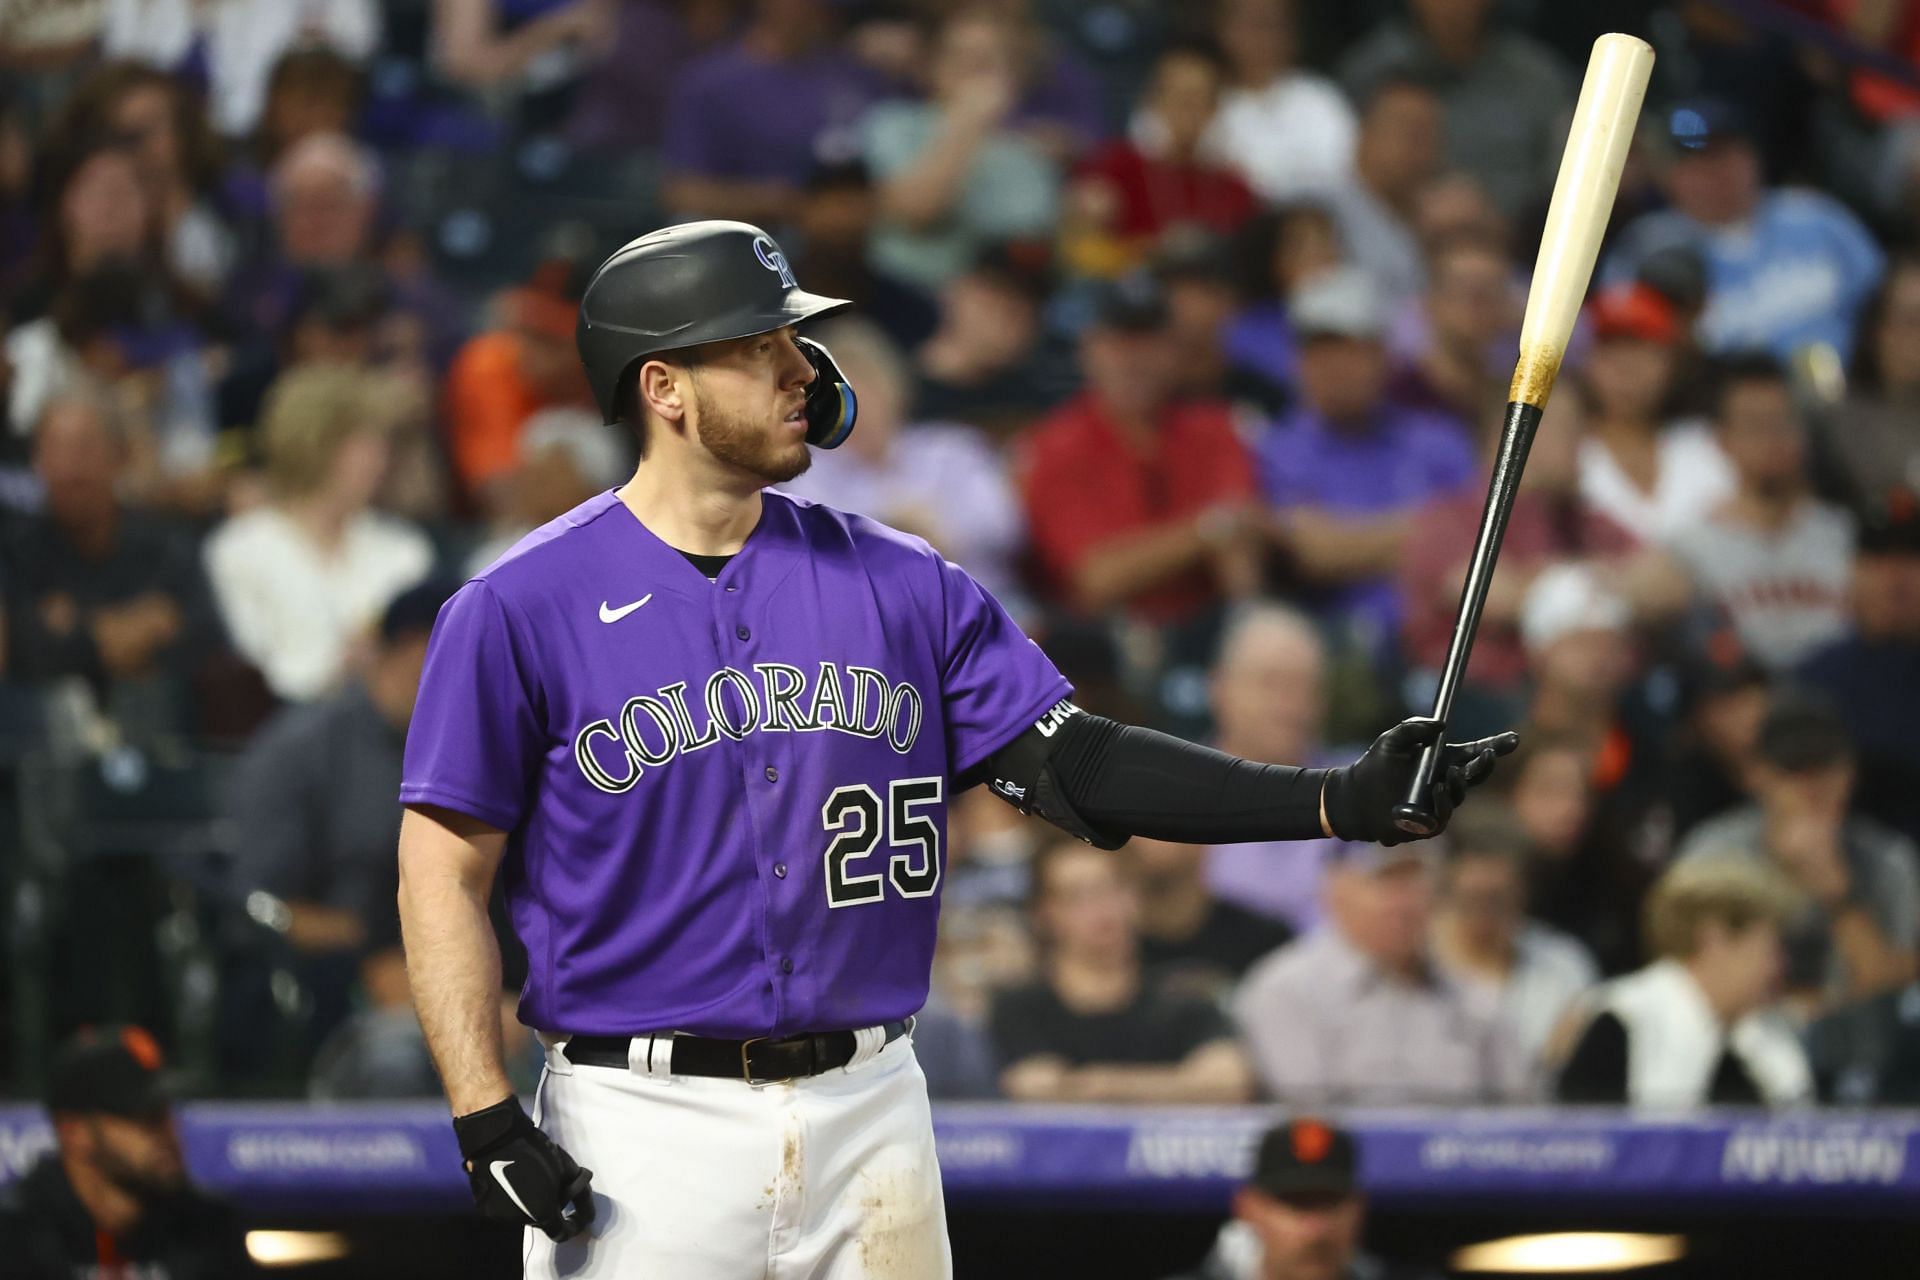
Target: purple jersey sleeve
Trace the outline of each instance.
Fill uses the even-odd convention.
[[[950,771],[955,775],[964,774],[1040,719],[1049,707],[1072,694],[1071,687],[1038,646],[1019,629],[998,602],[958,567],[942,559],[940,573],[944,615],[942,683]]]
[[[485,581],[470,582],[444,605],[434,626],[405,748],[401,803],[441,805],[507,831],[519,825],[527,810],[534,772],[544,751],[545,736],[530,673],[535,667],[502,602]]]

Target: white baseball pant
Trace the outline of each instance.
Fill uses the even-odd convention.
[[[536,1228],[525,1232],[525,1275],[536,1280],[950,1280],[952,1269],[925,1077],[914,1058],[910,1034],[878,1049],[878,1032],[862,1032],[862,1048],[848,1066],[790,1082],[752,1086],[741,1080],[670,1075],[663,1040],[654,1040],[656,1069],[648,1073],[645,1040],[636,1040],[630,1070],[571,1064],[551,1042],[533,1116],[540,1127],[592,1173],[596,1220],[584,1235],[557,1246]]]

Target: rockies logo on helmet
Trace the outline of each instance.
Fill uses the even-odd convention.
[[[754,239],[753,244],[756,256],[762,265],[778,274],[783,285],[789,288],[797,287],[795,278],[786,257],[769,236],[761,235]]]

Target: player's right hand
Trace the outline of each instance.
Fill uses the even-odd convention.
[[[590,1191],[591,1171],[580,1167],[566,1152],[534,1124],[514,1095],[503,1101],[479,1111],[456,1117],[453,1122],[476,1204],[486,1217],[519,1225],[538,1227],[556,1242],[568,1240],[591,1224],[595,1211]]]

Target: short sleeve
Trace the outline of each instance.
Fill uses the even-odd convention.
[[[536,706],[536,685],[525,643],[512,626],[505,606],[484,580],[470,582],[443,607],[434,626],[405,749],[401,803],[440,805],[509,831],[523,818],[546,737]]]
[[[950,774],[962,775],[1039,719],[1049,707],[1071,695],[1071,687],[1038,646],[1019,629],[999,603],[959,567],[940,559],[939,564],[942,610],[942,695]]]

